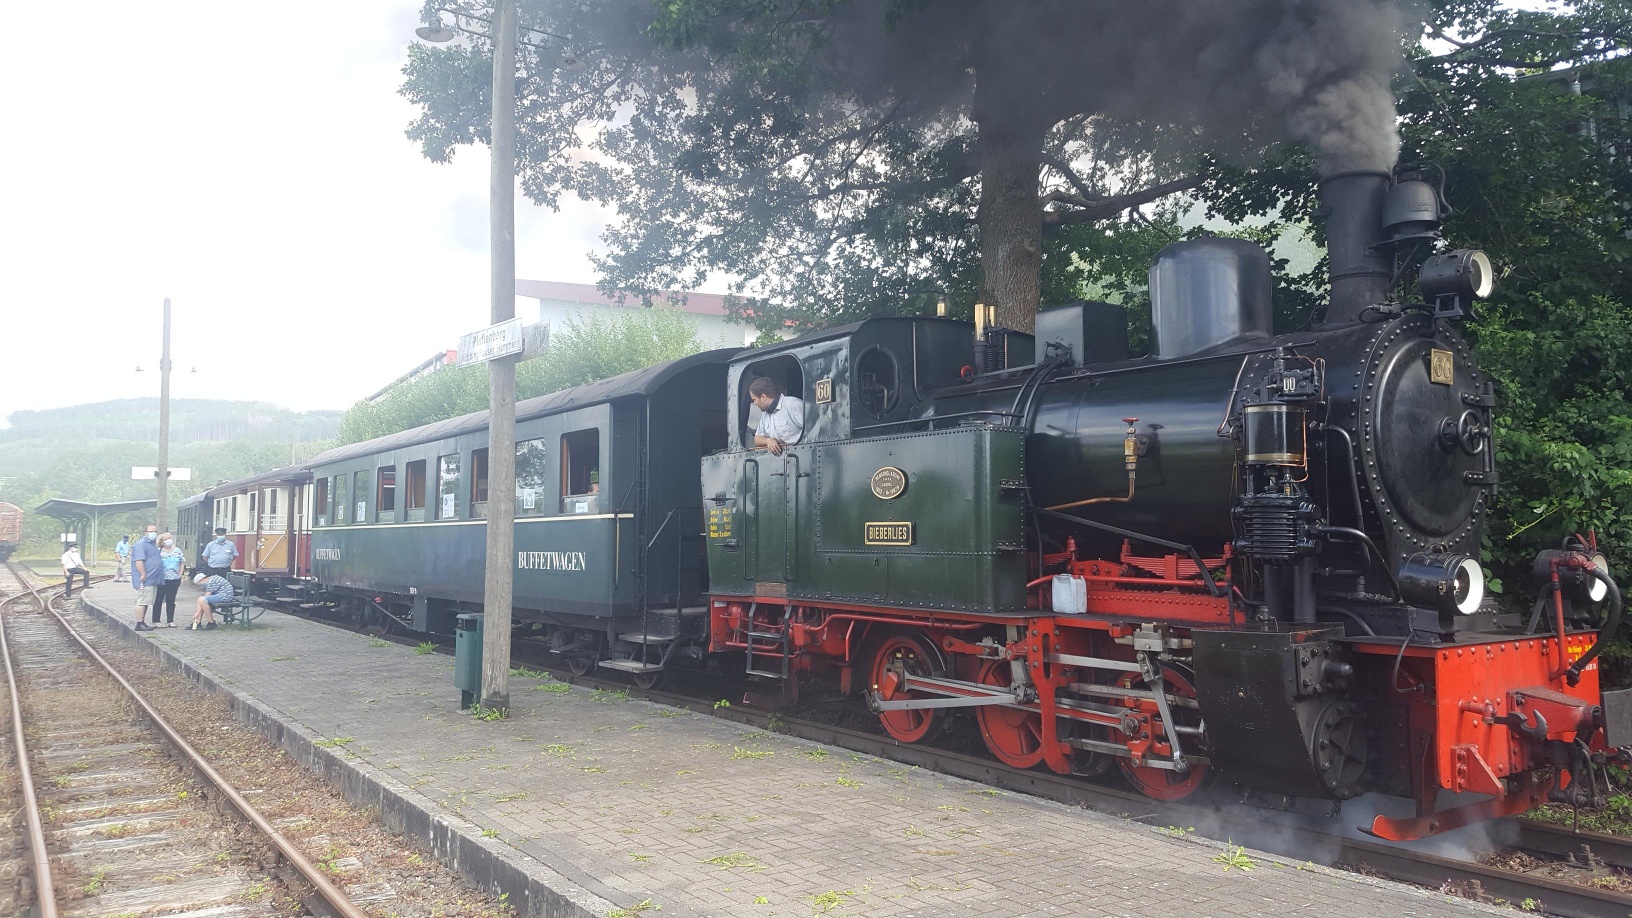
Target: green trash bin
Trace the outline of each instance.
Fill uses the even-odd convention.
[[[482,678],[482,658],[484,635],[484,615],[480,613],[464,613],[457,616],[455,639],[455,654],[454,683],[461,692],[461,709],[468,709],[479,698]]]

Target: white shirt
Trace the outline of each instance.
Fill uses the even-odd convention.
[[[803,433],[803,403],[801,399],[783,394],[773,409],[762,413],[755,431],[757,436],[771,437],[789,445],[798,443]]]
[[[83,567],[81,557],[76,548],[69,548],[61,557],[61,562],[64,570],[75,568]]]

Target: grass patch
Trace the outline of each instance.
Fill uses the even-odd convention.
[[[433,654],[436,649],[434,642],[426,641],[416,645],[413,649],[416,655],[426,655]]]
[[[718,867],[722,870],[736,869],[765,870],[764,866],[759,863],[757,859],[743,852],[735,851],[711,858],[699,860],[699,863]]]
[[[624,908],[616,909],[608,913],[607,918],[634,918],[648,911],[659,911],[661,907],[649,898],[634,905]]]
[[[751,750],[740,747],[733,747],[731,758],[737,760],[757,760],[766,758],[774,755],[774,751],[769,751]]]
[[[368,646],[379,648],[387,647],[391,646],[391,642],[379,637],[369,639]]]
[[[831,890],[822,893],[806,896],[812,907],[813,913],[821,914],[829,912],[844,905],[850,897],[854,896],[855,892],[851,890]]]
[[[510,675],[523,678],[535,678],[548,679],[553,678],[550,673],[537,669],[533,669],[524,665],[512,667],[510,671]]]
[[[1213,861],[1222,864],[1225,871],[1236,869],[1244,871],[1251,871],[1257,866],[1254,860],[1246,854],[1244,846],[1233,846],[1227,845],[1224,851],[1213,857]]]
[[[592,691],[589,698],[592,702],[603,703],[622,703],[630,700],[630,693],[628,689],[606,690],[597,688]]]
[[[322,748],[338,748],[343,747],[355,741],[355,737],[336,737],[317,741],[313,744]]]

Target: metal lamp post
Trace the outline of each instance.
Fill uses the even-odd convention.
[[[168,511],[168,490],[170,471],[168,464],[169,454],[170,375],[172,367],[170,354],[171,300],[166,298],[163,304],[163,333],[160,369],[160,420],[157,480],[157,524],[161,530],[165,530]]]

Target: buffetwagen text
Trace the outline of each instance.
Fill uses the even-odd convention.
[[[587,569],[586,555],[582,552],[540,551],[524,551],[517,553],[517,568],[524,570],[563,571],[582,571]]]

